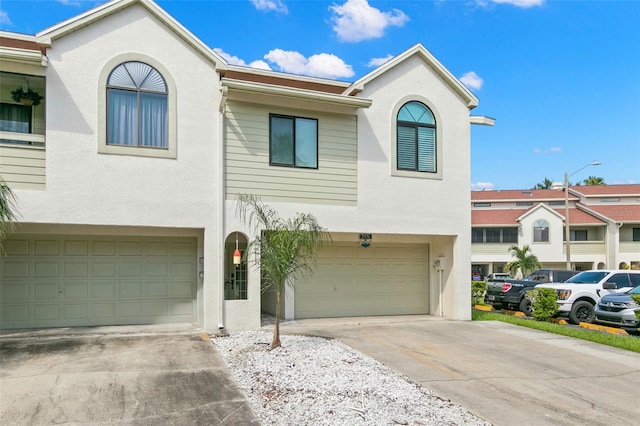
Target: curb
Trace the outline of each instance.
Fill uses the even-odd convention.
[[[627,330],[612,327],[604,326],[593,324],[581,322],[580,321],[579,326],[586,329],[597,331],[618,335],[628,335]]]
[[[474,305],[474,309],[478,310],[487,311],[493,311],[493,309],[491,306],[479,305]]]
[[[562,325],[567,325],[568,323],[569,322],[565,320],[560,318],[550,318],[545,321],[549,322]]]
[[[504,310],[504,309],[499,312],[506,315],[507,315],[519,317],[526,317],[526,315],[522,312],[518,311]]]

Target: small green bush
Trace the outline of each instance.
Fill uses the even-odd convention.
[[[525,291],[525,297],[531,301],[532,305],[532,315],[536,320],[544,321],[555,316],[558,313],[559,307],[557,303],[557,295],[555,289],[543,288],[536,288],[536,289]]]
[[[482,281],[471,281],[472,289],[472,305],[484,304],[484,296],[486,292],[487,286],[486,282]]]
[[[640,305],[640,295],[631,295],[631,296],[636,303]],[[638,319],[640,319],[640,310],[637,310],[635,313]]]

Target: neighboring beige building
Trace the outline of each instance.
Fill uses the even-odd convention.
[[[313,213],[332,235],[333,244],[321,251],[315,276],[296,283],[296,292],[288,292],[284,310],[287,318],[368,315],[427,314],[470,320],[468,273],[471,241],[469,204],[470,124],[493,124],[490,118],[469,115],[478,100],[421,45],[416,45],[355,82],[349,83],[232,66],[150,0],[114,0],[32,36],[0,32],[0,173],[16,193],[20,224],[6,242],[6,255],[0,259],[1,329],[122,324],[193,323],[210,330],[259,328],[261,311],[273,311],[273,301],[260,295],[260,272],[250,264],[233,265],[236,242],[242,251],[251,235],[236,213],[236,197],[243,193],[256,194],[286,217],[301,211]],[[45,96],[40,105],[26,106],[10,94],[23,87]]]
[[[512,260],[508,247],[528,245],[546,268],[566,269],[565,220],[565,194],[562,188],[544,190],[506,190],[472,191],[471,196],[472,226],[472,273],[484,276],[492,272],[502,272],[504,264]],[[572,269],[579,270],[628,267],[640,270],[640,185],[630,185],[576,186],[569,187],[569,209],[570,251]]]

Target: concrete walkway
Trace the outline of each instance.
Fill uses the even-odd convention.
[[[467,322],[447,321],[425,316],[353,318],[304,320],[285,322],[281,325],[281,333],[323,336],[337,339],[402,373],[431,390],[496,425],[637,425],[640,418],[638,395],[640,391],[640,354],[498,322]]]
[[[0,425],[90,424],[181,425],[236,425],[259,424],[245,397],[237,388],[225,364],[206,335],[172,330],[161,332],[152,327],[110,327],[43,330],[39,332],[0,335]]]

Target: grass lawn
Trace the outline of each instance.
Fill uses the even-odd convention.
[[[475,321],[482,321],[493,320],[505,322],[520,326],[531,328],[552,333],[590,341],[622,349],[640,353],[640,338],[632,336],[624,336],[602,333],[584,329],[580,329],[568,326],[522,318],[515,317],[493,312],[488,312],[472,309],[472,319]]]

